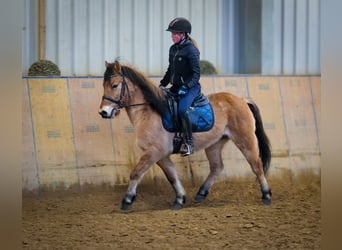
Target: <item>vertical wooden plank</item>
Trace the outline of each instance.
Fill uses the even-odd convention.
[[[22,143],[22,188],[30,191],[39,189],[39,175],[37,167],[36,155],[34,141],[33,128],[32,126],[31,111],[28,88],[28,80],[23,78],[22,83]]]
[[[80,184],[82,185],[86,183],[95,184],[108,183],[113,185],[118,183],[120,179],[118,175],[114,157],[114,150],[112,140],[112,133],[110,120],[102,119],[98,113],[99,106],[103,92],[102,83],[102,78],[69,78],[70,104],[74,132],[77,161],[77,166],[79,174]]]
[[[67,187],[78,183],[78,177],[76,169],[76,164],[71,121],[70,109],[66,79],[59,79],[49,78],[47,79],[30,79],[29,83],[32,112],[33,127],[36,141],[37,159],[39,168],[40,184],[44,186],[56,187],[60,186]]]
[[[315,120],[310,89],[308,77],[280,77],[280,86],[282,97],[284,113],[284,116],[288,138],[291,165],[293,166],[293,171],[295,175],[300,172],[305,170],[308,171],[319,172],[320,166],[320,160],[318,139]]]
[[[260,110],[266,134],[267,134],[270,140],[272,153],[271,166],[268,172],[273,174],[271,175],[284,174],[289,174],[289,167],[290,163],[288,159],[289,155],[288,146],[284,124],[283,115],[278,84],[278,77],[248,77],[248,83],[250,96],[258,106]]]

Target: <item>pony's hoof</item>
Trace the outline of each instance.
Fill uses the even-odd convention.
[[[195,197],[195,201],[197,202],[201,202],[205,200],[206,199],[206,195],[201,194],[197,193]]]
[[[271,205],[271,199],[262,199],[263,204],[266,205]]]
[[[183,208],[186,201],[186,197],[184,196],[180,197],[176,197],[176,199],[173,204],[172,209],[173,210],[178,210]]]
[[[121,210],[126,211],[130,209],[132,204],[133,203],[128,203],[123,201],[121,205]]]
[[[266,205],[270,205],[271,203],[271,199],[272,193],[270,189],[268,192],[263,192],[262,199],[263,204]]]
[[[183,208],[184,206],[184,205],[177,202],[174,202],[173,207],[172,205],[172,210],[179,210]]]
[[[122,200],[121,209],[121,210],[126,211],[129,209],[130,209],[130,208],[132,204],[135,199],[135,196],[133,196],[131,200],[130,198],[130,202],[127,198],[125,198]]]
[[[201,202],[205,200],[209,192],[208,190],[200,189],[196,195],[195,197],[195,201],[197,202]]]

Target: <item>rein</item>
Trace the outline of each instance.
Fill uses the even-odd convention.
[[[118,110],[126,107],[130,107],[144,105],[150,104],[148,102],[131,104],[123,104],[122,101],[123,97],[124,99],[126,88],[129,96],[130,96],[130,94],[126,80],[124,75],[122,75],[123,81],[122,79],[122,84],[123,86],[121,90],[119,99],[115,99],[109,96],[105,96],[105,95],[102,96],[102,100],[106,100],[116,104],[119,106],[117,108]],[[109,76],[104,76],[107,77],[112,77],[115,75],[111,75]]]

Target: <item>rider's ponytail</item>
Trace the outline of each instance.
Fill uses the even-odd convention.
[[[187,35],[189,39],[194,45],[198,50],[200,52],[198,45],[195,39],[193,38],[188,34]]]

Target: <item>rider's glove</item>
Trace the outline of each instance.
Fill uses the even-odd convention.
[[[178,95],[185,95],[188,91],[188,89],[186,85],[182,85],[179,89],[178,91]]]

